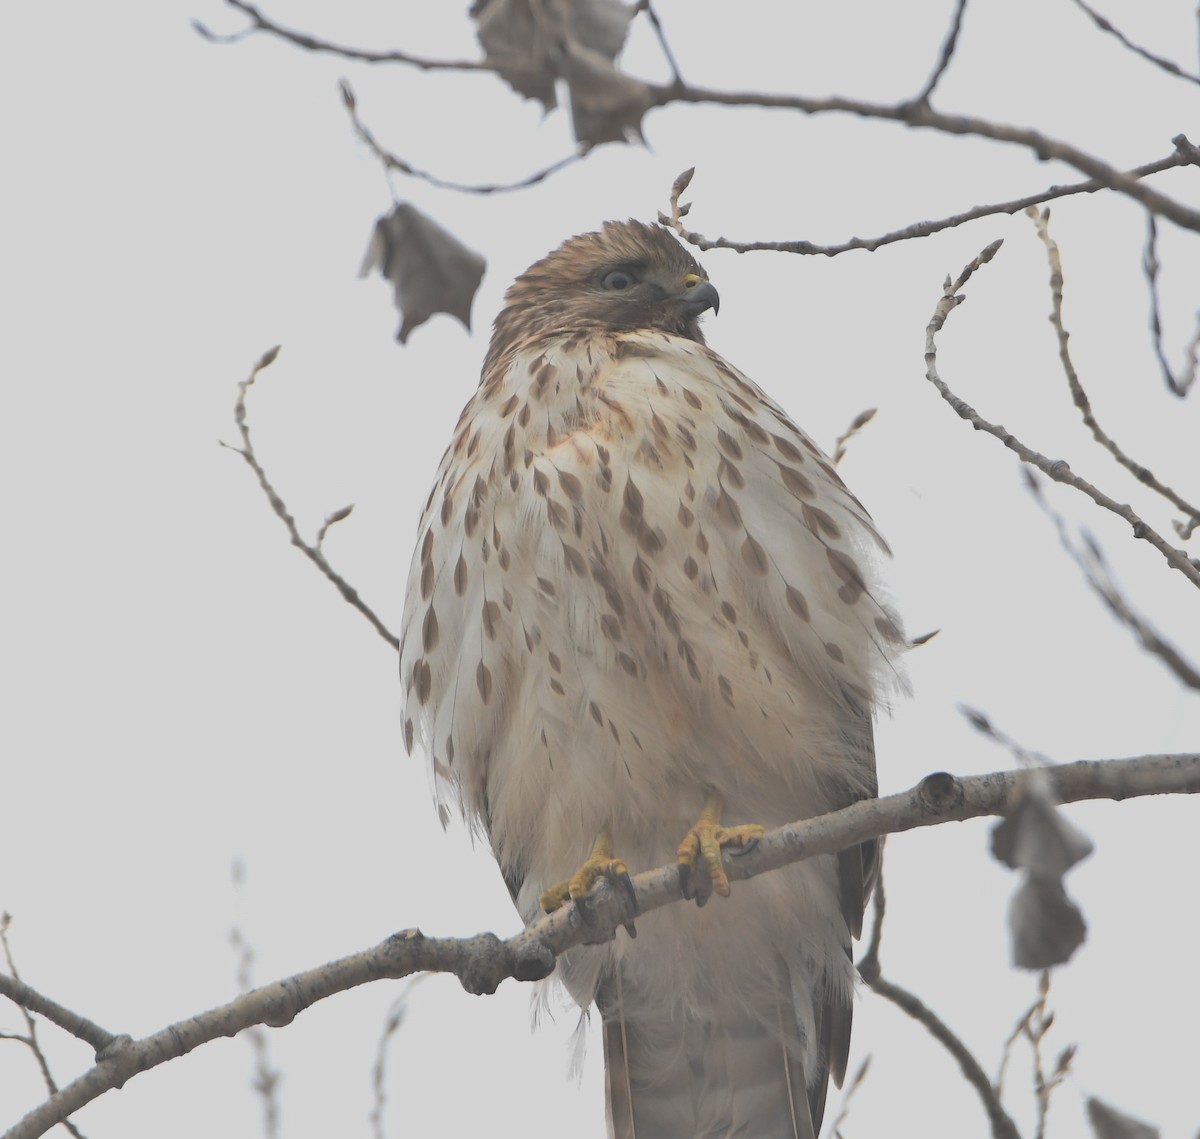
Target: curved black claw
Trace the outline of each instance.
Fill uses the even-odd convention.
[[[679,862],[678,869],[681,895],[686,900],[693,900],[698,908],[702,908],[708,901],[712,894],[711,884],[707,881],[707,872],[693,880],[693,867],[685,862]]]
[[[627,870],[616,875],[616,882],[618,886],[625,895],[632,917],[623,924],[627,933],[632,939],[638,936],[633,918],[640,915],[640,908],[632,879]]]

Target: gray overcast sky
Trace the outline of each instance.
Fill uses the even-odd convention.
[[[230,443],[235,386],[266,347],[284,345],[250,400],[258,452],[307,533],[349,501],[357,511],[327,539],[329,557],[396,630],[417,514],[454,421],[475,383],[491,318],[510,279],[563,238],[612,217],[654,218],[679,171],[695,164],[691,225],[710,235],[837,242],[1078,178],[1012,148],[847,119],[690,107],[654,112],[645,122],[650,149],[609,146],[530,192],[479,199],[398,180],[394,188],[489,257],[470,336],[443,315],[397,347],[388,287],[354,276],[376,216],[390,208],[389,185],[351,132],[335,84],[348,75],[379,138],[414,164],[466,182],[514,179],[569,152],[566,118],[521,101],[493,78],[354,67],[258,37],[231,48],[203,43],[188,19],[232,32],[244,21],[217,2],[23,6],[0,46],[6,176],[2,242],[5,572],[0,902],[24,979],[111,1029],[141,1036],[235,994],[234,923],[254,944],[256,980],[270,981],[416,925],[431,933],[515,932],[518,923],[487,850],[437,826],[422,765],[401,755],[395,655],[292,547]],[[1196,702],[1100,610],[1023,488],[1013,456],[959,422],[923,380],[922,339],[943,281],[997,236],[1006,243],[941,336],[941,375],[983,413],[1141,508],[1164,531],[1172,514],[1133,489],[1086,439],[1056,363],[1044,251],[1027,219],[995,217],[932,239],[828,259],[710,252],[702,257],[723,298],[708,338],[828,446],[863,407],[881,409],[842,467],[896,550],[890,580],[911,632],[942,631],[909,660],[914,693],[878,731],[882,789],[900,790],[936,768],[967,774],[1010,766],[1012,758],[968,729],[955,707],[976,705],[1025,745],[1059,760],[1196,749]],[[1194,803],[1146,800],[1071,809],[1098,849],[1068,880],[1089,921],[1090,941],[1054,980],[1051,1052],[1077,1041],[1076,1076],[1055,1098],[1050,1135],[1083,1136],[1082,1098],[1093,1093],[1182,1137],[1196,1131],[1197,1010]],[[1135,62],[1066,0],[978,0],[937,105],[1043,129],[1127,166],[1158,158],[1197,121],[1197,89]],[[567,1076],[574,1011],[530,1034],[528,991],[510,983],[492,1000],[468,998],[453,979],[430,978],[411,992],[408,1021],[390,1050],[388,1131],[603,1135],[600,1047],[592,1026],[580,1083]],[[886,969],[941,1011],[990,1070],[1036,979],[1009,969],[1004,917],[1015,879],[988,859],[986,823],[902,835],[889,843]],[[687,78],[702,84],[896,100],[920,89],[941,41],[951,5],[663,3],[658,7]],[[1056,203],[1052,225],[1064,255],[1072,350],[1103,422],[1163,478],[1196,495],[1197,407],[1164,394],[1145,333],[1144,216],[1130,203],[1095,197]],[[288,1137],[367,1133],[373,1049],[396,984],[332,999],[269,1037]],[[851,1065],[875,1057],[843,1134],[985,1134],[985,1120],[950,1059],[901,1016],[863,993]],[[222,1041],[131,1082],[78,1115],[87,1136],[260,1135],[248,1046]],[[462,58],[475,52],[464,4],[278,3],[275,18],[342,41]],[[1102,541],[1128,594],[1195,660],[1200,631],[1194,592],[1119,524],[1056,492],[1050,500]],[[1193,4],[1109,2],[1103,10],[1134,37],[1195,67]],[[1162,227],[1167,345],[1177,360],[1198,300],[1196,239]],[[13,1044],[0,1052],[0,1123],[14,1120],[43,1096],[33,1061]],[[87,1067],[88,1049],[45,1026],[41,1032],[60,1083]],[[637,74],[665,77],[652,37],[639,20],[625,60]],[[1018,1054],[1008,1077],[1013,1114],[1030,1124],[1028,1062]],[[1161,185],[1195,201],[1195,174],[1175,173]]]

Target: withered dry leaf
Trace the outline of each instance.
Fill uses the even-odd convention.
[[[1092,1096],[1086,1102],[1088,1118],[1097,1139],[1159,1139],[1160,1133],[1159,1129],[1128,1116],[1107,1105]]]
[[[487,60],[497,67],[502,78],[520,95],[540,101],[547,112],[556,107],[555,83],[559,75],[552,62],[554,38],[543,15],[543,5],[533,0],[476,0],[470,10],[471,17],[476,21],[478,38]]]
[[[1008,815],[992,829],[992,853],[1011,868],[1023,871],[1023,881],[1013,899],[1009,914],[1013,961],[1019,968],[1044,969],[1066,962],[1086,937],[1086,924],[1078,907],[1067,896],[1063,883],[1065,872],[1092,852],[1093,844],[1060,813],[1046,770],[1038,768],[1025,772],[1015,791]]]
[[[589,148],[607,142],[644,141],[641,129],[641,119],[650,105],[650,90],[647,85],[620,72],[601,54],[568,42],[562,61],[562,73],[569,86],[573,132],[578,143]]]
[[[1045,879],[1029,876],[1023,882],[1012,899],[1009,915],[1013,962],[1018,968],[1045,969],[1067,962],[1086,937],[1086,924],[1079,909],[1067,896],[1060,879]]]
[[[1034,769],[1025,773],[1018,786],[1006,817],[994,826],[992,833],[992,853],[1011,868],[1026,870],[1033,876],[1045,879],[1060,879],[1074,865],[1088,856],[1094,850],[1092,842],[1060,812],[1048,777],[1043,769]]]
[[[471,305],[486,267],[486,260],[409,203],[398,203],[390,213],[377,219],[359,274],[363,278],[375,267],[393,285],[396,306],[403,319],[396,337],[403,345],[412,331],[438,312],[445,312],[458,318],[469,331]]]
[[[519,94],[540,101],[547,112],[557,107],[556,82],[564,79],[569,88],[573,128],[577,141],[587,148],[605,142],[641,139],[640,121],[651,100],[648,86],[620,72],[613,64],[622,49],[635,9],[615,0],[475,0],[470,12],[477,25],[477,35],[487,60],[496,66],[503,79]]]

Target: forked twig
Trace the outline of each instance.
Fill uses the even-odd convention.
[[[322,552],[320,544],[330,526],[348,516],[352,507],[346,507],[328,516],[318,533],[318,541],[314,544],[307,543],[300,534],[295,519],[270,481],[258,460],[251,441],[246,408],[247,396],[259,373],[274,361],[280,351],[278,346],[265,352],[254,366],[249,376],[238,384],[238,396],[235,406],[235,419],[242,441],[242,447],[235,447],[224,443],[220,445],[241,455],[254,472],[274,512],[283,522],[289,533],[293,545],[303,553],[338,590],[344,600],[360,612],[378,633],[395,650],[399,651],[399,640],[360,597],[356,589],[334,570]]]
[[[1146,541],[1161,553],[1167,563],[1200,588],[1200,567],[1182,550],[1172,545],[1127,504],[1118,503],[1087,481],[1073,473],[1066,461],[1050,459],[1029,447],[1002,426],[986,420],[969,404],[954,394],[938,373],[936,338],[949,315],[965,298],[958,292],[975,271],[992,259],[1003,242],[998,241],[992,243],[970,262],[953,282],[947,277],[943,287],[943,293],[927,326],[925,350],[926,376],[955,413],[972,425],[975,430],[982,431],[996,438],[1024,462],[1037,468],[1053,480],[1077,489],[1102,508],[1125,520],[1131,527],[1134,537]]]
[[[1073,401],[1095,440],[1141,483],[1165,498],[1186,515],[1193,525],[1200,520],[1200,509],[1187,502],[1171,488],[1160,482],[1151,471],[1131,458],[1099,424],[1070,355],[1069,338],[1063,319],[1063,298],[1064,276],[1059,247],[1049,233],[1049,211],[1030,207],[1026,212],[1033,222],[1039,237],[1046,247],[1050,268],[1050,287],[1052,302],[1050,320],[1058,341],[1060,359]],[[1153,233],[1153,215],[1149,216]]]

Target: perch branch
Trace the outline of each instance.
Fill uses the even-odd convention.
[[[35,1139],[70,1114],[139,1073],[187,1053],[210,1040],[233,1035],[253,1025],[284,1026],[321,999],[371,981],[433,971],[454,973],[470,993],[491,994],[504,979],[537,980],[549,975],[558,956],[573,946],[606,942],[638,915],[682,900],[677,864],[672,863],[634,876],[631,896],[604,883],[580,903],[570,903],[505,941],[488,932],[468,939],[431,938],[414,929],[397,933],[374,947],[247,993],[227,1004],[177,1023],[139,1041],[117,1036],[98,1054],[96,1066],[38,1106],[6,1133],[5,1139]],[[726,872],[734,882],[817,855],[828,854],[886,834],[1005,812],[1022,771],[1008,771],[961,779],[940,772],[907,791],[876,800],[865,800],[823,817],[796,822],[767,832],[755,850],[726,858]],[[1055,796],[1063,803],[1092,799],[1123,799],[1151,794],[1200,793],[1200,753],[1077,762],[1047,770]],[[9,977],[0,977],[0,992],[13,996]]]

